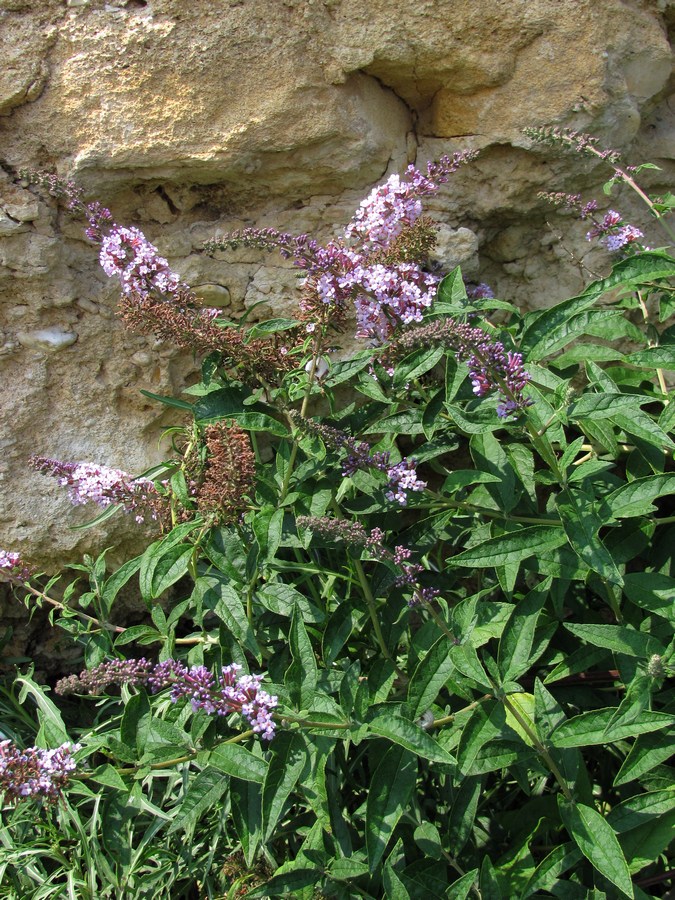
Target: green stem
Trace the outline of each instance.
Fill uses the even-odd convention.
[[[13,579],[10,574],[9,578],[12,583],[48,603],[57,609],[73,613],[84,621],[90,622],[103,630],[118,634],[124,633],[127,629],[124,627],[102,622],[98,619],[54,599],[23,581],[19,579]]]
[[[194,750],[187,754],[168,760],[158,763],[150,764],[147,768],[154,770],[159,770],[173,767],[173,766],[192,761],[200,751]],[[254,735],[254,730],[248,730],[226,740],[219,742],[219,744],[230,744],[239,743]],[[145,769],[146,765],[141,765],[137,765],[117,768],[116,771],[120,774],[134,774],[142,768]],[[87,780],[92,777],[92,773],[78,773],[71,776],[73,779],[82,780]]]
[[[374,629],[377,642],[384,656],[393,666],[403,684],[408,684],[408,676],[400,669],[385,642],[384,637],[379,620],[375,599],[370,588],[362,565],[359,559],[353,560],[357,575],[365,598],[372,624]]]
[[[317,366],[321,351],[322,334],[317,334],[315,341],[311,363],[308,375],[308,380],[299,414],[301,418],[305,418],[311,394],[315,379]],[[289,490],[290,481],[293,471],[299,447],[298,441],[294,437],[286,471],[279,496],[278,506],[281,506],[287,495]]]
[[[563,794],[568,801],[573,802],[573,797],[560,771],[546,748],[531,727],[528,721],[522,716],[520,712],[510,701],[507,695],[503,695],[499,696],[499,692],[495,690],[495,695],[503,704],[522,728],[527,735],[558,783],[561,789]]]
[[[493,510],[476,506],[459,501],[441,499],[437,494],[427,490],[426,493],[439,498],[439,503],[425,507],[417,504],[416,509],[425,508],[432,509],[436,509],[445,507],[459,509],[471,514],[480,515],[490,518],[500,519],[527,524],[533,524],[537,525],[541,524],[558,525],[563,524],[559,518],[553,518],[531,517],[511,515],[498,510]]]

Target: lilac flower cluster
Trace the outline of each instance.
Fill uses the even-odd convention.
[[[614,210],[608,210],[601,222],[594,221],[594,225],[585,237],[589,242],[598,237],[600,242],[608,251],[615,252],[625,249],[628,245],[638,242],[644,236],[642,231],[634,226],[624,223],[620,214]]]
[[[23,583],[35,573],[34,568],[25,563],[18,552],[7,551],[0,548],[0,574],[3,574],[14,582]]]
[[[593,225],[586,235],[588,242],[598,238],[600,243],[610,252],[615,252],[623,250],[630,245],[638,242],[644,236],[642,231],[636,227],[624,222],[619,212],[610,209],[600,221],[595,215],[598,208],[597,201],[591,200],[584,204],[580,194],[567,194],[563,192],[539,192],[539,196],[555,205],[577,210],[582,221],[591,218]]]
[[[341,286],[352,288],[357,318],[356,337],[373,339],[380,343],[385,341],[398,325],[422,321],[423,312],[431,306],[439,280],[437,276],[422,271],[417,265],[410,263],[400,263],[394,267],[378,264],[367,266],[359,265],[341,279]]]
[[[54,197],[63,200],[66,208],[83,216],[88,221],[88,227],[85,232],[88,238],[97,243],[101,242],[103,234],[112,223],[111,212],[97,201],[88,204],[83,201],[83,189],[74,182],[49,173],[30,171],[21,171],[20,175],[30,184],[35,184],[44,188]]]
[[[159,255],[156,247],[152,245],[138,228],[113,225],[101,242],[100,263],[106,275],[119,278],[123,294],[127,296],[135,295],[144,298],[154,289],[162,294],[174,294],[181,286],[179,276],[171,270],[167,260]]]
[[[123,684],[138,685],[147,683],[153,670],[153,664],[143,657],[139,659],[117,659],[104,662],[92,669],[82,671],[79,676],[71,675],[59,680],[56,685],[55,692],[61,695],[66,695],[74,692],[95,695],[102,694],[109,686],[119,686]]]
[[[285,258],[293,257],[295,262],[307,274],[301,309],[311,331],[317,324],[326,325],[339,323],[351,301],[356,307],[358,337],[371,339],[378,343],[386,341],[398,326],[421,321],[424,310],[431,306],[439,279],[403,257],[395,248],[397,240],[406,232],[421,224],[422,204],[420,198],[435,192],[448,176],[477,154],[467,151],[443,157],[436,163],[428,163],[426,176],[411,164],[403,177],[394,174],[382,185],[376,187],[362,203],[345,230],[343,241],[332,241],[323,248],[303,235],[296,237],[270,229],[245,229],[206,244],[209,251],[246,244],[266,249],[278,249]],[[357,248],[348,245],[355,238],[359,242]]]
[[[55,749],[45,749],[32,747],[20,750],[9,740],[2,740],[0,744],[0,789],[4,794],[6,799],[17,801],[42,798],[50,802],[56,801],[68,783],[70,777],[77,767],[72,755],[81,748],[80,744],[67,742]]]
[[[82,505],[90,501],[105,509],[114,503],[121,505],[126,511],[133,514],[138,524],[161,521],[165,513],[166,500],[158,491],[153,481],[147,478],[134,478],[121,470],[90,463],[65,462],[45,457],[35,456],[29,461],[37,471],[54,476],[60,485],[68,488],[71,501],[74,505]]]
[[[387,469],[388,489],[385,496],[391,501],[395,501],[403,506],[407,506],[407,491],[420,492],[426,488],[426,482],[422,481],[417,477],[415,459],[407,458]]]
[[[137,660],[120,660],[105,662],[90,670],[85,670],[78,676],[70,676],[58,682],[55,692],[62,694],[77,692],[96,694],[101,692],[111,685],[131,684],[136,686],[147,685],[154,693],[170,686],[172,703],[186,697],[190,701],[193,711],[203,710],[208,714],[224,716],[237,712],[243,715],[250,724],[253,731],[270,741],[276,733],[272,710],[278,705],[278,698],[261,689],[262,675],[238,675],[242,667],[236,664],[224,667],[218,679],[204,666],[187,667],[178,661],[171,659],[153,666],[148,660],[142,658]]]

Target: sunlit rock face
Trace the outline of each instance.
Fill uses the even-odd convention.
[[[675,128],[669,32],[675,25],[675,3],[664,0],[416,0],[150,0],[0,0],[0,34],[4,45],[0,81],[0,352],[3,425],[0,430],[0,546],[20,550],[50,569],[86,550],[114,544],[118,559],[139,545],[137,530],[122,518],[92,532],[68,531],[67,524],[84,520],[86,511],[72,509],[55,484],[26,468],[31,452],[72,460],[92,460],[138,473],[159,458],[158,439],[172,415],[139,393],[177,394],[196,374],[191,356],[122,329],[115,317],[116,289],[104,276],[79,226],[38,191],[21,185],[20,168],[44,168],[73,177],[110,208],[116,221],[141,228],[187,282],[201,287],[206,300],[234,315],[262,299],[257,314],[292,310],[297,275],[282,260],[241,248],[214,259],[201,253],[203,240],[244,225],[273,226],[326,238],[339,232],[371,185],[393,172],[462,148],[481,149],[479,160],[456,174],[429,206],[442,225],[436,261],[447,268],[460,263],[472,281],[487,281],[499,295],[525,308],[539,307],[579,289],[586,270],[606,271],[609,258],[585,244],[583,224],[553,210],[536,197],[540,190],[572,190],[600,198],[607,173],[594,163],[533,146],[521,131],[525,125],[556,124],[592,132],[634,162],[653,160],[662,170],[648,173],[655,190],[672,181]],[[644,226],[630,198],[612,200]],[[663,241],[645,229],[654,247]]]

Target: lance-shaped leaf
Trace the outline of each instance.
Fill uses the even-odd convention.
[[[656,511],[654,501],[666,495],[675,493],[675,473],[669,473],[658,475],[653,475],[637,479],[624,485],[606,496],[599,508],[598,513],[606,524],[608,520],[645,515],[650,515]]]
[[[582,852],[595,868],[627,897],[634,898],[634,893],[631,878],[627,863],[615,832],[605,818],[594,809],[583,804],[571,803],[558,794],[558,803],[561,817],[567,831]]]
[[[518,562],[535,555],[540,551],[558,548],[568,541],[564,529],[554,526],[538,525],[528,527],[487,540],[451,558],[447,563],[451,566],[478,568],[493,567]]]
[[[578,489],[566,489],[561,491],[556,500],[556,505],[570,544],[579,557],[593,570],[610,583],[622,585],[623,579],[611,555],[597,534],[600,528],[604,523],[598,514],[592,497]]]
[[[373,774],[369,788],[366,806],[366,845],[371,871],[375,871],[381,861],[395,827],[408,806],[416,781],[418,764],[415,755],[398,744],[393,744],[386,750]]]

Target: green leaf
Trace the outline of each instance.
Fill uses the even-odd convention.
[[[150,601],[158,598],[162,592],[186,573],[193,548],[182,543],[187,536],[199,526],[197,522],[188,522],[175,528],[165,537],[149,546],[141,558],[139,577],[139,587],[144,600]],[[161,588],[160,593],[156,592]]]
[[[578,488],[562,490],[556,498],[556,506],[571,546],[578,555],[590,568],[612,584],[623,585],[623,579],[611,555],[598,535],[598,531],[607,522],[598,515],[593,498]]]
[[[675,739],[675,730],[672,726],[660,732],[656,732],[640,735],[635,741],[614,780],[614,785],[619,786],[638,779],[643,775],[670,758],[673,753],[673,743]]]
[[[262,838],[261,797],[262,790],[258,784],[231,777],[230,784],[230,794],[232,819],[248,869],[252,867]]]
[[[269,767],[263,786],[262,797],[262,820],[265,840],[269,840],[272,836],[289,797],[299,780],[308,761],[307,748],[304,739],[297,733],[281,732],[275,739],[271,747],[272,751]]]
[[[464,726],[457,750],[457,757],[460,770],[464,775],[468,775],[472,772],[476,760],[482,748],[503,731],[506,723],[506,719],[503,707],[498,701],[490,700],[478,705],[472,712],[469,719]]]
[[[266,563],[275,558],[281,542],[283,531],[284,509],[275,509],[270,505],[262,508],[256,515],[253,521],[253,528],[260,550],[260,554],[258,558],[258,564]]]
[[[371,872],[375,871],[380,863],[395,827],[408,806],[415,786],[418,765],[415,755],[396,743],[385,750],[371,778],[366,803],[366,845]]]
[[[300,612],[296,606],[292,616],[290,632],[290,646],[292,661],[284,676],[284,682],[292,702],[300,709],[306,709],[310,703],[317,684],[318,672],[316,661],[312,645],[302,620]]]
[[[239,535],[225,528],[211,530],[205,543],[201,545],[208,559],[225,575],[235,582],[243,582],[245,577],[246,555],[246,549]]]
[[[516,680],[532,666],[531,653],[538,619],[551,587],[552,579],[547,579],[538,585],[522,600],[515,605],[500,639],[497,659],[503,681]]]
[[[386,711],[376,715],[367,725],[368,737],[383,737],[405,748],[418,756],[431,761],[451,765],[455,764],[454,758],[427,734],[422,728],[410,721],[390,712]]]
[[[521,561],[535,555],[542,550],[552,550],[568,542],[563,528],[544,526],[531,526],[484,541],[447,560],[449,565],[474,568],[492,567]]]
[[[628,290],[634,285],[652,281],[659,278],[669,277],[675,274],[675,260],[661,251],[646,251],[615,264],[610,275],[603,279],[590,283],[581,295],[558,304],[547,310],[525,316],[525,326],[521,339],[521,347],[526,359],[536,360],[542,358],[550,341],[555,340],[560,329],[574,316],[592,306],[603,294],[618,287]]]
[[[640,410],[634,410],[627,414],[620,413],[612,416],[610,420],[618,427],[624,430],[627,434],[642,440],[661,451],[675,449],[675,444],[667,434],[657,424],[650,416]]]
[[[247,618],[242,597],[238,591],[221,576],[211,575],[200,577],[195,583],[193,596],[197,601],[201,600],[207,609],[212,610],[228,629],[242,647],[248,649],[256,658],[260,660],[260,650],[253,631]]]
[[[447,900],[466,900],[470,895],[474,884],[478,875],[478,869],[476,868],[467,872],[449,886],[446,895]]]
[[[596,420],[610,418],[623,409],[630,413],[639,409],[641,403],[646,403],[648,398],[638,397],[631,395],[603,391],[602,393],[585,393],[577,400],[571,404],[567,411],[568,417],[573,420],[582,420],[586,418]]]
[[[652,475],[637,479],[624,485],[606,496],[599,509],[599,514],[606,523],[608,520],[652,514],[656,509],[652,502],[661,497],[675,493],[675,473]]]
[[[402,388],[409,382],[422,375],[434,367],[439,361],[445,352],[443,347],[438,346],[429,348],[422,348],[414,351],[396,364],[393,380],[393,386],[397,391]]]
[[[121,791],[128,790],[128,786],[115,767],[109,764],[104,764],[97,767],[90,775],[91,780],[99,784]]]
[[[408,701],[414,718],[421,716],[432,705],[454,669],[454,664],[451,659],[447,640],[443,635],[432,646],[424,657],[418,664],[411,678],[408,688]]]
[[[612,809],[607,818],[615,832],[620,833],[641,827],[649,817],[663,816],[675,809],[675,789],[671,788],[666,790],[652,791],[630,797]]]
[[[662,854],[666,852],[672,843],[675,830],[675,809],[652,818],[638,827],[620,835],[619,841],[629,866],[631,873],[636,873],[653,864]]]
[[[567,802],[562,796],[558,794],[558,803],[561,817],[566,830],[584,855],[598,871],[621,891],[626,896],[634,898],[633,887],[627,863],[617,837],[608,821],[594,809],[583,804]]]
[[[660,368],[672,371],[675,370],[675,346],[671,345],[664,346],[656,346],[632,353],[625,357],[624,361],[633,365],[645,368]]]
[[[278,615],[291,618],[296,609],[300,612],[303,621],[310,623],[322,622],[325,618],[324,613],[307,599],[307,597],[291,585],[280,582],[268,582],[256,592],[255,597],[265,608]]]
[[[179,830],[184,831],[189,835],[193,833],[198,821],[207,810],[217,805],[228,788],[228,780],[218,769],[207,767],[191,782],[167,833],[172,834]]]
[[[447,845],[453,848],[453,852],[456,858],[471,836],[480,798],[482,793],[483,781],[480,777],[461,777],[459,787],[454,793],[447,821]]]
[[[563,873],[573,867],[583,858],[582,853],[573,842],[567,842],[558,846],[541,861],[526,883],[520,896],[520,900],[525,900],[532,895],[541,891],[550,891]]]
[[[294,328],[302,324],[298,320],[286,318],[272,318],[260,323],[256,323],[250,327],[246,333],[246,344],[252,340]]]
[[[354,630],[362,620],[363,614],[355,609],[350,601],[343,601],[330,616],[325,628],[322,641],[322,652],[324,665],[328,667],[338,658],[342,649]],[[310,621],[307,616],[303,615],[304,621]]]
[[[320,869],[305,867],[299,867],[273,876],[263,885],[245,894],[246,898],[258,898],[279,897],[298,896],[298,892],[304,888],[315,885],[320,881],[321,873]]]
[[[16,676],[14,683],[20,687],[19,698],[19,703],[24,705],[27,695],[31,696],[37,705],[39,712],[41,728],[41,736],[49,747],[63,744],[69,740],[68,733],[60,712],[56,706],[48,697],[44,688],[35,682],[29,674]]]
[[[210,754],[208,760],[209,766],[246,781],[263,783],[268,769],[268,764],[261,758],[237,744],[231,743],[223,743],[216,747]]]
[[[241,412],[228,416],[244,430],[254,432],[266,432],[273,435],[284,437],[289,435],[288,429],[286,425],[278,420],[264,413],[252,412]]]
[[[499,477],[485,472],[481,472],[473,469],[467,470],[457,470],[452,472],[446,479],[443,485],[442,491],[443,495],[457,492],[470,485],[482,483],[499,483]]]
[[[410,895],[407,889],[389,862],[387,861],[384,866],[382,876],[383,885],[387,900],[410,900]]]
[[[326,385],[333,386],[351,379],[355,375],[367,366],[371,364],[373,359],[371,351],[363,351],[350,359],[336,362],[332,365],[325,380]]]
[[[520,489],[516,490],[516,477],[508,458],[499,441],[490,433],[474,434],[470,440],[470,451],[477,469],[493,475],[498,479],[498,483],[488,486],[487,491],[499,508],[509,513],[516,505],[520,497]]]
[[[128,561],[118,568],[105,582],[101,596],[105,606],[106,611],[109,613],[115,599],[120,590],[140,568],[141,564],[141,557],[137,557]]]
[[[170,396],[166,396],[158,395],[149,391],[141,389],[139,393],[148,398],[157,401],[165,405],[185,411],[192,411],[193,405],[189,403]]]
[[[563,623],[566,629],[596,647],[603,647],[618,653],[623,653],[631,656],[645,659],[654,654],[662,654],[666,651],[657,640],[649,635],[625,626],[595,624],[579,625],[572,623]]]
[[[641,734],[660,730],[672,726],[675,722],[675,717],[664,713],[645,710],[637,719],[628,724],[616,725],[608,732],[607,727],[616,711],[616,707],[609,707],[580,714],[567,720],[554,730],[550,737],[551,743],[557,748],[574,747],[581,747],[588,745],[609,744],[615,741]]]
[[[435,313],[439,308],[439,304],[447,304],[464,308],[469,305],[466,289],[462,276],[460,267],[458,265],[440,281],[437,291],[437,302],[432,309]]]

